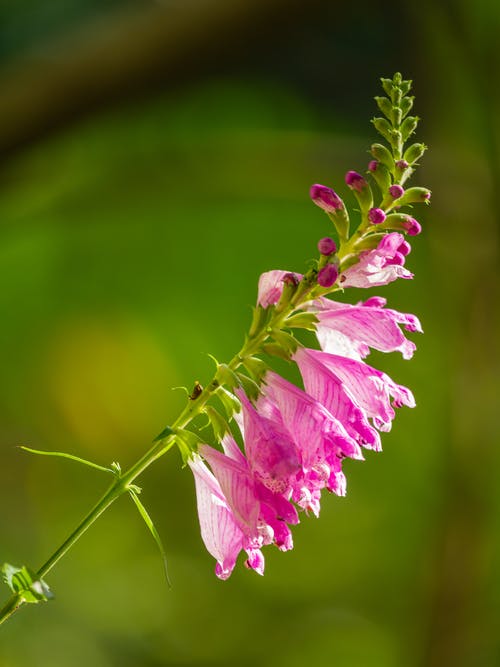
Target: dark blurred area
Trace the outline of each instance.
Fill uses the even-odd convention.
[[[303,665],[306,661],[347,667],[494,667],[500,664],[500,496],[498,477],[499,218],[495,199],[500,188],[500,6],[490,0],[406,3],[261,0],[85,0],[5,0],[0,7],[0,360],[4,378],[0,386],[0,560],[39,568],[107,487],[100,474],[64,460],[34,458],[15,445],[66,451],[102,464],[134,462],[183,405],[184,394],[171,388],[209,379],[212,368],[208,353],[227,361],[240,346],[255,298],[258,274],[273,268],[302,271],[330,223],[308,200],[308,186],[315,181],[332,186],[352,204],[342,178],[348,169],[366,170],[380,77],[399,71],[414,81],[420,140],[430,146],[414,182],[433,189],[432,207],[414,212],[424,228],[408,261],[416,279],[379,289],[393,308],[420,315],[425,331],[412,362],[378,354],[368,361],[415,391],[418,408],[399,413],[392,432],[383,437],[384,452],[347,465],[348,496],[324,498],[320,520],[304,517],[294,534],[295,549],[286,555],[268,549],[264,579],[238,566],[229,582],[218,582],[199,535],[192,476],[173,452],[141,476],[142,498],[165,541],[173,587],[167,589],[156,547],[132,504],[123,497],[101,518],[48,577],[56,602],[23,610],[2,628],[1,667],[157,667],[161,665]]]

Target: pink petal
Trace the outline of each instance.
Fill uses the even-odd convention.
[[[281,296],[283,289],[283,278],[291,273],[290,271],[277,270],[274,270],[261,274],[258,285],[258,296],[257,303],[264,308],[277,303]],[[292,274],[299,280],[303,277],[299,274]]]

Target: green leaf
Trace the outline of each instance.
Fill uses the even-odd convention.
[[[19,568],[8,563],[4,563],[1,568],[3,579],[13,593],[17,594],[22,601],[33,604],[52,599],[54,597],[48,585],[40,578],[38,578],[35,572],[25,566]]]
[[[157,442],[161,440],[165,439],[169,436],[174,434],[176,432],[170,426],[166,426],[154,439],[153,442]]]
[[[95,469],[108,473],[115,474],[115,470],[111,466],[110,468],[98,465],[98,464],[64,452],[59,452],[33,449],[25,446],[20,446],[20,449],[27,452],[39,455],[48,456],[58,457],[68,459]]]
[[[140,500],[135,489],[131,487],[129,489],[129,494],[136,506],[140,514],[151,533],[157,545],[160,552],[164,568],[165,575],[168,586],[171,588],[171,583],[168,570],[168,565],[166,553],[159,534],[150,516],[145,507]]]

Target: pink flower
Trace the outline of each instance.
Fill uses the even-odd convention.
[[[305,392],[273,372],[268,372],[265,377],[265,383],[262,396],[258,399],[257,410],[261,413],[271,415],[286,428],[296,447],[301,466],[292,483],[292,498],[303,509],[312,510],[317,517],[319,513],[319,504],[321,489],[326,488],[340,495],[345,495],[345,478],[341,468],[341,460],[345,457],[359,459],[363,458],[359,444],[347,432],[342,424],[322,405]]]
[[[303,278],[301,274],[280,270],[271,270],[260,275],[258,286],[258,296],[257,303],[264,308],[279,302],[283,289],[283,284],[288,280],[295,280],[298,282]]]
[[[359,287],[364,288],[388,284],[398,278],[412,279],[414,275],[404,267],[405,255],[398,250],[402,246],[406,251],[408,244],[400,233],[387,233],[375,249],[362,252],[358,263],[345,270],[342,275],[339,282],[344,287]]]
[[[310,308],[316,315],[319,321],[317,325],[317,335],[322,351],[342,355],[360,360],[368,355],[371,347],[383,352],[400,351],[405,359],[411,358],[416,348],[415,344],[406,338],[398,325],[402,324],[407,331],[422,332],[420,322],[416,316],[385,308],[386,300],[380,297],[372,297],[366,301],[355,305],[340,303],[324,298],[314,301]]]
[[[207,445],[200,445],[199,451],[212,467],[212,474],[197,454],[188,462],[194,474],[197,494],[198,510],[202,538],[208,550],[217,560],[216,575],[222,579],[229,578],[241,550],[246,550],[248,557],[245,565],[263,575],[264,569],[264,558],[260,548],[274,542],[282,552],[293,548],[292,536],[288,525],[298,523],[297,511],[287,499],[267,489],[252,476],[248,463],[231,436],[226,436],[223,441],[225,454]]]
[[[306,391],[328,407],[334,416],[338,416],[335,408],[338,403],[339,383],[343,391],[362,412],[365,418],[369,418],[378,430],[389,431],[395,414],[394,407],[408,406],[415,407],[415,401],[412,392],[405,387],[397,384],[388,376],[361,361],[310,349],[301,349],[294,355],[303,376]],[[312,377],[312,371],[322,369],[316,380]],[[345,425],[345,420],[338,417]]]
[[[380,435],[368,420],[368,415],[358,404],[347,386],[339,375],[326,365],[320,355],[333,356],[322,352],[305,348],[299,348],[294,357],[302,376],[306,392],[325,407],[337,420],[341,422],[349,436],[359,444],[377,451],[381,449]]]

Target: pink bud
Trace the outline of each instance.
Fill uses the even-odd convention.
[[[393,199],[397,199],[403,196],[404,192],[405,192],[404,189],[401,185],[395,184],[389,188],[389,193]]]
[[[384,222],[386,218],[386,214],[382,209],[378,208],[371,208],[368,213],[368,217],[369,221],[373,224],[380,224]]]
[[[421,233],[422,229],[420,224],[415,219],[410,217],[403,223],[403,227],[410,236],[415,236]]]
[[[332,264],[328,264],[319,271],[317,280],[319,285],[326,288],[333,286],[337,279],[338,275],[338,270],[336,266]]]
[[[345,181],[348,186],[355,191],[360,192],[364,190],[368,185],[367,181],[365,180],[363,176],[358,173],[354,171],[348,171],[345,176]]]
[[[336,252],[337,248],[335,242],[330,237],[326,237],[319,240],[317,248],[322,255],[328,256]]]
[[[334,213],[335,211],[344,207],[342,200],[332,189],[320,184],[313,184],[310,189],[310,197],[314,203],[328,213]]]
[[[396,167],[402,170],[406,169],[409,165],[407,161],[403,159],[396,161],[395,166],[396,164]]]
[[[379,163],[377,160],[371,160],[368,164],[368,169],[370,172],[374,172],[377,170]]]
[[[397,249],[398,252],[404,256],[406,256],[411,252],[411,248],[410,244],[406,241],[403,241],[399,247]]]

